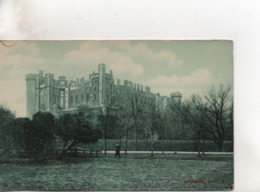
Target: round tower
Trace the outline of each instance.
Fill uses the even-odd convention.
[[[174,104],[179,104],[177,105],[181,104],[182,96],[183,95],[179,92],[176,92],[171,94],[171,99]]]
[[[98,65],[99,79],[99,104],[102,105],[104,104],[105,92],[105,84],[106,86],[105,81],[105,64],[100,64]]]
[[[27,74],[26,77],[26,106],[27,116],[28,118],[32,118],[33,115],[36,111],[36,104],[37,99],[36,88],[36,83],[37,75],[35,74]]]

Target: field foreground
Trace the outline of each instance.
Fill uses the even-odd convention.
[[[152,158],[126,158],[116,159],[111,157],[85,159],[74,161],[51,161],[39,164],[25,163],[12,163],[0,164],[0,191],[13,190],[90,190],[150,190],[228,190],[233,182],[233,160],[204,160],[190,159]]]

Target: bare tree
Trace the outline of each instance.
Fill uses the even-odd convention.
[[[124,132],[125,132],[125,154],[127,154],[128,148],[129,130],[130,131],[132,129],[133,125],[133,120],[130,118],[129,117],[128,111],[125,110],[121,112],[121,115],[119,119],[120,119],[119,122],[120,127],[122,127]]]
[[[193,136],[197,142],[198,152],[199,157],[201,154],[201,142],[202,138],[204,141],[205,137],[204,131],[205,127],[205,120],[203,110],[200,109],[198,104],[200,103],[201,98],[197,96],[192,96],[191,100],[185,100],[187,101],[183,102],[181,106],[179,106],[177,112],[180,116],[183,123],[190,126],[191,129],[190,136]]]
[[[219,151],[223,151],[223,145],[226,138],[227,129],[233,126],[232,123],[228,123],[230,117],[233,117],[233,109],[230,94],[230,88],[224,88],[224,86],[220,86],[217,90],[213,86],[204,97],[196,96],[193,95],[190,100],[185,102],[179,107],[178,112],[181,116],[183,121],[191,126],[195,132],[195,136],[198,142],[198,150],[200,155],[201,143],[200,145],[201,138],[203,141],[203,147],[205,144],[205,139],[210,140],[214,142],[217,146]]]
[[[153,104],[149,106],[150,111],[151,112],[147,113],[148,117],[148,121],[150,126],[151,136],[151,156],[153,156],[154,146],[154,139],[155,133],[159,130],[157,129],[161,128],[163,118],[159,110],[158,111],[155,104]]]
[[[131,116],[133,119],[133,124],[135,131],[135,144],[136,144],[135,148],[137,151],[138,145],[138,134],[139,128],[141,124],[143,111],[145,106],[141,93],[137,92],[132,92],[134,93],[129,94],[128,101],[128,106],[131,112]]]
[[[207,133],[208,138],[214,142],[218,147],[219,151],[223,150],[224,139],[225,140],[228,127],[228,118],[230,118],[230,113],[233,118],[233,109],[232,100],[230,95],[231,91],[230,87],[225,88],[222,84],[217,90],[213,87],[210,89],[205,97],[207,104],[206,102],[205,112],[205,116],[208,121],[210,125],[207,130],[208,134]]]
[[[180,114],[178,112],[179,106],[180,108],[180,103],[170,102],[167,109],[165,120],[165,129],[166,135],[170,143],[170,147],[171,149],[172,140],[175,139],[180,139],[180,136],[183,135],[185,124],[182,123]]]
[[[105,156],[107,153],[107,139],[113,137],[117,137],[118,135],[118,133],[114,133],[114,132],[118,132],[118,130],[116,130],[117,124],[118,119],[117,116],[113,115],[111,112],[111,107],[105,107],[103,112],[104,113],[98,116],[98,120],[101,126],[102,131],[103,129],[104,145],[105,145],[104,148]],[[113,129],[113,130],[110,129],[114,128]]]

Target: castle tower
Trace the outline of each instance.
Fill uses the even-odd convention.
[[[27,116],[28,118],[32,118],[33,115],[36,111],[36,95],[37,97],[36,90],[36,81],[37,75],[35,74],[27,74],[26,77],[26,102],[27,104],[26,108],[27,112]]]
[[[171,94],[171,99],[174,105],[175,104],[180,105],[181,103],[182,98],[182,94],[180,92],[176,92]]]
[[[49,73],[45,75],[46,79],[46,85],[47,83],[46,90],[47,98],[46,103],[46,107],[47,111],[50,111],[52,107],[52,106],[54,103],[54,94],[53,90],[54,91],[53,87],[54,79],[54,75],[50,73]]]
[[[36,77],[36,88],[35,86],[36,92],[36,102],[35,111],[39,111],[40,109],[40,83],[43,78],[43,72],[41,69],[38,73],[38,75]]]
[[[105,81],[105,64],[100,64],[98,65],[99,79],[99,103],[100,105],[104,105],[105,101],[104,103],[105,93],[105,84],[106,86]]]

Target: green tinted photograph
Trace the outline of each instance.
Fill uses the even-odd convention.
[[[171,191],[227,191],[233,189],[234,175],[233,77],[233,42],[226,40],[110,40],[50,41],[2,41],[0,43],[0,166],[0,191]]]

